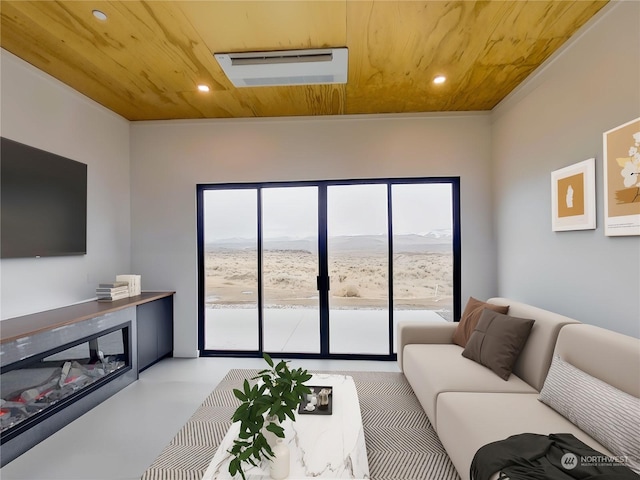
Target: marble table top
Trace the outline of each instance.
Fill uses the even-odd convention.
[[[291,459],[289,479],[330,478],[369,479],[369,469],[360,409],[355,385],[351,376],[328,374],[316,374],[305,384],[328,386],[333,387],[333,415],[324,415],[296,414],[296,423],[287,419],[282,426],[285,430],[285,444],[289,446]],[[239,432],[239,423],[234,423],[226,434],[202,479],[207,480],[232,478],[227,470],[232,457],[228,452]],[[247,480],[269,479],[269,462],[265,461],[258,467],[254,467],[247,463],[242,464]]]

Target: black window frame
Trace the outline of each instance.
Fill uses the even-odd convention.
[[[452,200],[453,298],[453,322],[459,321],[461,313],[461,257],[460,177],[454,176],[445,177],[416,177],[296,181],[266,182],[212,183],[196,184],[197,222],[198,288],[198,340],[199,356],[204,357],[262,357],[263,353],[286,359],[340,359],[397,361],[397,353],[393,353],[395,338],[393,315],[393,269],[392,186],[398,184],[430,184],[445,183],[451,185]],[[264,352],[263,345],[262,240],[262,188],[318,186],[318,196],[319,250],[326,249],[327,237],[327,190],[328,186],[360,184],[387,184],[388,254],[389,282],[389,354],[349,354],[329,352],[328,310],[320,309],[320,329],[321,349],[320,353],[296,353]],[[205,350],[205,322],[206,318],[205,295],[204,203],[204,192],[210,190],[230,190],[233,189],[257,189],[257,199],[258,299],[258,350]],[[328,272],[322,270],[322,265],[327,263],[320,260],[319,277],[328,276]]]

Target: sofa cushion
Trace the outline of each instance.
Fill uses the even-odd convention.
[[[504,314],[508,313],[509,307],[508,305],[496,305],[480,301],[471,296],[466,305],[462,315],[453,336],[453,343],[463,347],[465,347],[471,335],[475,329],[482,313],[484,309],[489,309]]]
[[[509,315],[524,318],[530,318],[535,320],[528,339],[513,368],[513,373],[535,388],[537,392],[541,390],[552,359],[554,349],[559,332],[568,324],[579,324],[576,320],[543,309],[505,298],[490,298],[487,303],[503,305],[509,305]]]
[[[580,370],[556,355],[553,360],[539,399],[596,439],[618,456],[628,457],[630,465],[636,472],[640,472],[640,399],[618,389]]]
[[[437,411],[438,435],[452,462],[463,480],[468,480],[471,462],[477,450],[488,443],[505,439],[512,435],[523,433],[535,433],[547,435],[553,433],[569,433],[596,450],[606,455],[613,455],[606,448],[552,409],[538,401],[538,394],[514,393],[492,393],[448,392],[438,395]]]
[[[457,345],[449,344],[410,344],[404,347],[403,365],[404,373],[436,431],[438,432],[436,404],[438,395],[444,392],[456,391],[465,392],[511,392],[538,393],[535,389],[516,376],[512,376],[505,382],[485,367],[469,359],[462,357],[461,353],[463,349]]]
[[[584,372],[609,384],[635,397],[640,398],[640,339],[592,325],[581,324],[577,325],[568,325],[560,331],[555,351],[563,360],[573,365]]]
[[[423,321],[398,321],[397,338],[397,358],[400,369],[404,372],[403,357],[404,347],[409,344],[452,344],[452,336],[456,329],[457,324],[451,322],[433,323],[427,323]]]
[[[485,308],[476,327],[461,355],[483,365],[495,372],[499,377],[506,381],[511,374],[513,366],[523,347],[530,333],[534,320],[511,317]]]

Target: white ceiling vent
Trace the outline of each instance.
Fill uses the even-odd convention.
[[[334,48],[332,49],[297,50],[283,51],[215,54],[216,59],[231,82],[237,87],[280,86],[319,84],[347,83],[348,48]]]

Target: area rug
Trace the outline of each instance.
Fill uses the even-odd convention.
[[[458,476],[420,404],[403,374],[391,372],[360,372],[354,371],[324,372],[310,371],[310,373],[326,373],[352,375],[357,390],[362,417],[371,480],[459,480]],[[220,443],[231,424],[230,420],[239,402],[233,394],[233,388],[239,388],[244,380],[255,376],[259,370],[235,369],[230,371],[143,475],[141,480],[201,480]]]

